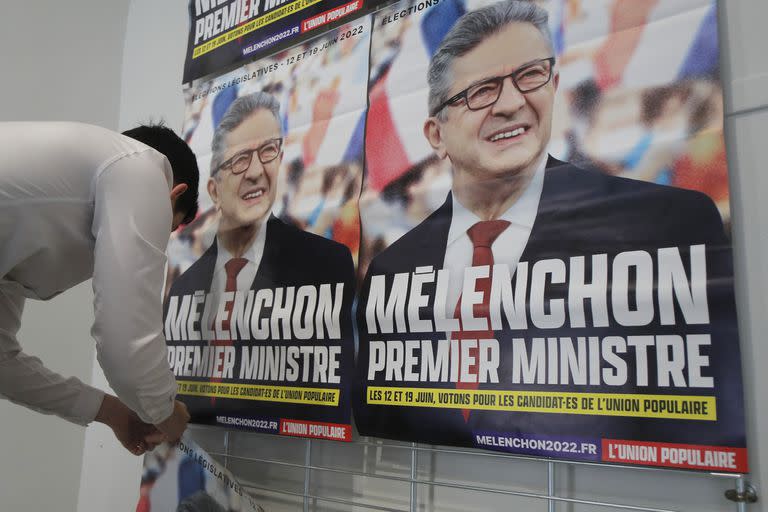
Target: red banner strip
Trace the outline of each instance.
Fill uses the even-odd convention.
[[[308,421],[288,419],[280,418],[279,434],[282,435],[323,439],[340,441],[351,442],[352,438],[352,434],[351,425]]]
[[[347,16],[352,13],[361,9],[363,5],[363,0],[356,0],[338,7],[324,12],[312,17],[306,19],[301,22],[301,32],[303,33],[309,31]]]
[[[729,447],[633,441],[624,440],[602,439],[602,460],[606,462],[703,470],[717,472],[725,472],[744,473],[748,472],[747,452],[745,448],[733,448]]]

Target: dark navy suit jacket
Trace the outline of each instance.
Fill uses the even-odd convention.
[[[533,337],[572,336],[615,336],[710,333],[713,345],[703,352],[709,356],[712,369],[705,369],[704,375],[715,377],[718,423],[695,420],[640,419],[539,413],[472,411],[467,423],[459,410],[365,404],[367,385],[456,389],[453,383],[421,383],[367,381],[370,340],[445,339],[445,333],[368,335],[365,314],[372,275],[387,275],[387,298],[394,273],[412,272],[418,267],[442,268],[452,216],[451,194],[440,208],[372,260],[362,286],[357,318],[360,343],[354,404],[356,423],[361,434],[438,444],[473,445],[473,432],[530,433],[598,438],[604,435],[628,439],[671,440],[744,446],[744,435],[740,368],[733,289],[731,247],[723,228],[722,220],[713,202],[702,193],[605,175],[599,171],[580,168],[549,158],[535,222],[520,261],[532,264],[543,259],[562,259],[567,265],[571,256],[586,256],[585,282],[591,282],[591,254],[607,254],[610,268],[611,257],[623,251],[645,250],[654,255],[658,248],[679,247],[684,262],[689,261],[689,246],[706,243],[708,302],[711,324],[703,326],[660,326],[656,297],[656,314],[650,326],[625,328],[612,322],[610,293],[608,300],[610,327],[591,327],[590,308],[585,304],[586,328],[537,329],[529,322],[529,329],[495,331],[501,352],[498,384],[481,384],[479,389],[704,395],[712,395],[713,389],[681,389],[634,385],[634,365],[629,366],[629,382],[626,386],[512,385],[511,338],[525,337],[529,355]],[[549,284],[546,299],[568,298],[567,285]],[[434,288],[423,287],[431,301],[422,311],[422,318],[432,311]],[[676,322],[682,322],[680,311],[676,310]],[[655,384],[654,368],[648,380]]]

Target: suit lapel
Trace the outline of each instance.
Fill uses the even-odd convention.
[[[274,288],[277,283],[285,282],[281,273],[285,266],[280,264],[279,253],[280,247],[284,245],[282,241],[285,237],[285,227],[281,221],[273,215],[270,215],[267,226],[263,254],[253,282],[250,289],[256,290],[264,288]],[[284,250],[289,248],[283,247]]]
[[[416,241],[418,253],[413,256],[416,260],[421,262],[419,266],[431,266],[436,270],[442,268],[443,266],[452,217],[452,194],[449,192],[445,201],[420,227]]]
[[[435,273],[443,267],[452,217],[452,194],[449,192],[445,201],[421,226],[422,230],[417,233],[417,251],[413,257],[420,263],[416,266],[431,266]],[[435,298],[434,289],[435,283],[431,283],[425,288],[430,292],[427,306],[428,310],[433,310]]]
[[[579,187],[578,180],[571,177],[572,166],[549,156],[547,161],[541,195],[538,205],[536,217],[526,246],[519,261],[531,261],[532,254],[538,259],[542,245],[550,245],[559,238],[555,234],[560,229],[561,223],[567,220],[563,216],[567,210],[565,207],[570,194],[578,193]]]
[[[195,264],[194,275],[204,276],[204,281],[200,284],[207,294],[211,291],[212,284],[218,252],[217,245],[217,238],[214,238],[213,242],[211,245],[198,260]]]

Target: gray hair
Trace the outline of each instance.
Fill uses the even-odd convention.
[[[211,145],[212,153],[210,172],[211,176],[215,176],[218,168],[223,161],[223,156],[226,149],[225,139],[228,134],[234,130],[248,118],[259,110],[267,110],[271,112],[280,125],[280,106],[278,100],[273,96],[265,92],[260,91],[240,97],[233,101],[224,115],[214,134]]]
[[[550,47],[553,48],[552,38],[548,24],[548,12],[531,1],[515,0],[506,0],[465,14],[458,20],[445,37],[432,58],[427,73],[429,89],[428,105],[430,115],[446,100],[451,86],[450,71],[454,59],[467,54],[489,37],[497,33],[509,24],[517,22],[529,23],[536,27],[544,36]],[[444,115],[442,110],[437,116],[444,121]]]

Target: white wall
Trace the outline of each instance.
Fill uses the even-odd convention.
[[[761,367],[768,362],[768,346],[760,337],[768,328],[768,317],[764,292],[768,287],[768,220],[768,205],[761,194],[768,189],[768,175],[760,166],[759,151],[768,134],[768,61],[762,52],[766,42],[763,25],[768,16],[768,4],[763,0],[733,0],[721,3],[724,84],[728,95],[726,128],[729,145],[738,298],[747,407],[747,423],[753,480],[764,501],[768,496],[768,437],[759,435],[759,429],[768,429],[768,405],[759,392],[768,387],[768,374]],[[180,128],[183,111],[180,82],[186,27],[186,0],[133,0],[127,26],[119,122],[122,128],[151,115],[165,117],[172,128]],[[588,495],[597,499],[622,500],[695,511],[735,510],[735,505],[724,500],[722,491],[730,486],[728,481],[715,482],[691,474],[577,468],[558,472],[558,488],[562,491]],[[80,511],[132,511],[131,484],[139,479],[136,462],[103,450],[97,458],[88,451],[99,443],[95,438],[87,441]],[[511,488],[544,491],[543,468],[530,463],[485,461],[468,457],[436,456],[421,459],[419,477],[497,482]],[[378,470],[406,478],[408,460],[400,449],[374,455],[365,447],[316,442],[313,454],[316,463],[357,469]],[[386,485],[360,477],[317,478],[313,482],[312,492],[356,499],[402,509],[407,501],[406,486]],[[471,505],[472,493],[442,490],[431,493],[423,487],[419,493],[427,510],[546,510],[542,502],[512,498],[482,498]],[[235,434],[230,440],[230,449],[242,455],[277,457],[297,463],[303,462],[304,441]],[[290,471],[258,464],[239,463],[232,467],[240,476],[268,485],[302,491],[303,470]],[[124,476],[124,485],[88,504],[103,477],[98,474],[106,455],[112,458],[112,470]],[[201,433],[205,446],[221,449],[221,433]],[[271,510],[298,510],[287,497],[281,505],[276,499],[270,504]],[[557,510],[594,510],[590,507],[561,507]],[[327,505],[326,510],[341,508]]]
[[[187,12],[188,0],[164,0],[160,2],[149,0],[131,0],[126,32],[122,73],[122,89],[119,113],[119,124],[122,129],[128,129],[136,123],[163,118],[168,126],[177,131],[181,129],[184,113],[184,101],[182,93],[182,77],[187,38],[188,16]]]
[[[118,124],[118,99],[120,95],[120,69],[128,0],[69,0],[65,2],[4,2],[0,16],[0,121],[23,120],[77,120],[116,129]],[[0,402],[0,509],[18,511],[75,510],[77,499],[85,430],[54,417],[40,415],[4,401]],[[51,368],[65,375],[75,375],[87,382],[90,378],[95,350],[89,332],[93,317],[91,283],[84,283],[47,303],[28,300],[19,337],[25,351],[38,356]]]

